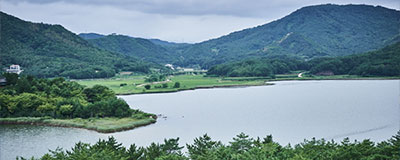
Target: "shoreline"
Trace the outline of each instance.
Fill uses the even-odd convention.
[[[146,92],[134,93],[125,93],[115,94],[118,96],[138,95],[147,94],[152,94],[169,93],[174,93],[184,91],[194,90],[203,89],[223,88],[238,88],[247,87],[258,86],[262,86],[275,85],[271,83],[266,83],[269,81],[263,81],[265,82],[261,84],[249,85],[225,85],[207,86],[200,86],[192,88],[188,88],[175,90],[163,91]]]
[[[276,85],[272,82],[285,81],[310,81],[315,80],[313,81],[333,80],[400,80],[400,77],[370,77],[372,78],[364,77],[344,78],[318,78],[302,77],[300,78],[290,78],[284,79],[286,78],[278,79],[266,79],[263,84],[247,85],[225,85],[205,86],[197,86],[199,87],[181,89],[164,91],[145,92],[135,93],[120,93],[115,95],[119,96],[138,95],[151,94],[172,93],[174,93],[184,91],[202,89],[225,88],[235,88],[246,87],[261,86]]]
[[[55,127],[72,128],[76,128],[89,130],[98,132],[99,133],[112,133],[124,131],[131,130],[135,128],[141,127],[149,125],[156,123],[156,119],[152,118],[143,119],[125,118],[101,118],[83,119],[79,118],[69,119],[58,119],[43,117],[17,117],[13,118],[0,118],[0,125],[27,125],[46,126]],[[108,122],[116,121],[117,122],[122,121],[126,122],[121,124],[115,125],[112,124],[100,126],[102,125],[89,124],[97,121]]]

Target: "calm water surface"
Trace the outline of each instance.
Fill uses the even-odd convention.
[[[345,81],[290,81],[276,82],[276,85],[241,88],[230,88],[206,89],[165,94],[120,96],[136,109],[138,108],[144,111],[164,115],[166,118],[160,118],[156,124],[127,131],[109,134],[103,134],[82,129],[19,125],[0,125],[0,159],[13,159],[18,155],[26,157],[34,156],[38,157],[58,147],[69,149],[78,141],[94,143],[99,139],[113,136],[125,146],[135,143],[142,146],[146,146],[153,142],[162,142],[164,138],[173,138],[180,137],[181,145],[188,143],[193,143],[193,139],[206,133],[214,139],[227,143],[236,135],[243,131],[253,137],[263,137],[272,133],[274,140],[283,145],[302,142],[304,138],[309,139],[313,137],[319,138],[332,139],[339,141],[346,137],[353,139],[369,139],[378,142],[388,139],[400,129],[400,93],[399,80],[364,80],[360,81],[349,80]]]

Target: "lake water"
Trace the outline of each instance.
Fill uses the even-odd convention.
[[[20,125],[0,125],[0,159],[13,159],[18,155],[26,157],[34,156],[38,157],[48,152],[48,149],[54,150],[58,146],[68,150],[78,141],[94,143],[99,139],[113,136],[125,146],[135,143],[142,146],[146,146],[153,142],[162,142],[164,138],[173,138],[180,137],[180,144],[193,143],[193,139],[206,133],[214,139],[220,140],[225,143],[229,142],[233,137],[241,132],[248,134],[252,137],[263,137],[272,134],[275,141],[283,145],[290,143],[295,144],[314,137],[319,138],[332,139],[339,141],[346,137],[353,139],[369,139],[378,142],[389,139],[400,129],[400,80],[352,80],[336,81],[289,81],[275,82],[277,85],[239,88],[204,89],[164,94],[157,94],[122,96],[133,108],[138,108],[144,111],[164,115],[166,118],[159,118],[156,124],[127,131],[109,134],[103,134],[82,129]]]

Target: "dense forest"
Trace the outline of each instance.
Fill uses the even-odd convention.
[[[331,72],[334,74],[346,74],[366,76],[400,76],[400,41],[398,43],[391,45],[379,50],[362,54],[353,55],[341,57],[333,58],[320,58],[311,60],[309,63],[311,67],[310,70],[311,73],[316,74],[323,72]]]
[[[110,117],[128,117],[133,116],[141,111],[130,109],[129,105],[124,100],[117,98],[114,92],[107,87],[96,85],[90,88],[85,88],[81,85],[75,82],[66,81],[64,78],[44,79],[40,79],[29,76],[24,76],[18,77],[18,75],[6,73],[4,76],[7,81],[7,85],[0,88],[0,117],[38,117],[49,116],[55,118],[71,118]]]
[[[210,68],[207,73],[209,75],[213,75],[233,77],[258,77],[256,76],[265,77],[272,76],[272,77],[276,74],[280,74],[287,73],[291,71],[300,70],[304,70],[308,69],[308,64],[304,61],[298,58],[290,56],[269,56],[264,58],[258,59],[250,59],[237,62],[233,62],[224,64],[217,65]]]
[[[305,61],[300,58],[284,56],[269,56],[258,59],[252,59],[217,65],[210,68],[207,74],[212,75],[236,77],[243,76],[247,77],[258,76],[272,76],[275,74],[289,73],[290,71],[303,70],[308,70],[312,74],[317,74],[328,73],[337,75],[340,74],[345,74],[365,76],[400,76],[400,42],[394,44],[376,51],[359,54],[340,57],[332,57],[316,58],[309,61]]]
[[[375,143],[369,140],[357,141],[351,142],[347,137],[339,143],[331,141],[313,139],[302,142],[293,146],[289,145],[283,146],[273,140],[271,135],[261,138],[254,139],[243,133],[236,136],[229,144],[225,145],[218,141],[213,141],[207,134],[194,139],[194,144],[187,144],[188,154],[184,154],[182,151],[183,146],[178,145],[179,138],[173,139],[167,139],[162,143],[153,143],[147,147],[139,147],[133,144],[128,148],[123,147],[122,144],[116,142],[115,138],[111,137],[107,140],[100,140],[95,144],[91,145],[86,143],[79,142],[73,147],[71,151],[65,151],[58,149],[47,154],[40,158],[43,160],[68,159],[111,159],[144,160],[219,160],[223,159],[230,160],[243,160],[247,159],[256,160],[272,160],[291,159],[295,160],[312,159],[354,160],[357,159],[392,160],[400,159],[400,130],[396,135],[386,141]]]
[[[0,22],[1,27],[0,56],[0,66],[2,70],[12,64],[20,64],[24,71],[23,74],[32,75],[39,77],[57,77],[59,76],[71,78],[96,78],[111,77],[120,71],[129,71],[146,73],[150,72],[151,65],[135,58],[123,55],[118,53],[114,53],[96,48],[86,41],[73,33],[67,30],[60,25],[51,25],[40,23],[33,23],[24,21],[10,15],[0,12],[1,21]]]

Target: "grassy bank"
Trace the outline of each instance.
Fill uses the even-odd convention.
[[[128,130],[138,127],[148,125],[156,122],[155,118],[148,117],[143,119],[139,119],[131,117],[125,118],[95,118],[83,119],[79,118],[69,119],[56,119],[48,117],[18,117],[16,118],[0,118],[0,124],[20,124],[39,125],[52,126],[63,127],[67,127],[80,128],[92,130],[103,133],[109,133],[121,131]]]
[[[131,94],[159,93],[175,92],[185,90],[189,90],[203,88],[233,87],[238,86],[247,86],[268,85],[264,82],[273,81],[298,80],[359,80],[392,79],[400,79],[400,77],[365,77],[353,75],[344,75],[322,76],[303,75],[302,77],[298,77],[298,72],[290,74],[280,74],[275,76],[274,78],[270,77],[209,77],[202,75],[183,75],[173,76],[169,77],[171,81],[158,83],[158,84],[145,82],[145,76],[130,76],[123,78],[100,79],[84,80],[78,80],[77,82],[82,85],[89,87],[96,85],[96,84],[105,86],[111,88],[115,93],[120,95]],[[175,82],[180,82],[180,88],[173,88]],[[145,89],[144,84],[152,85],[150,89]],[[167,83],[168,87],[164,88],[162,86],[163,83]],[[120,85],[125,84],[127,85]]]
[[[276,78],[274,79],[270,79],[267,81],[277,81],[296,80],[385,80],[396,79],[400,79],[400,77],[368,77],[353,75],[341,75],[323,76],[307,75],[303,75],[303,77],[298,77],[298,75],[296,74],[285,74],[281,75],[276,75]]]

